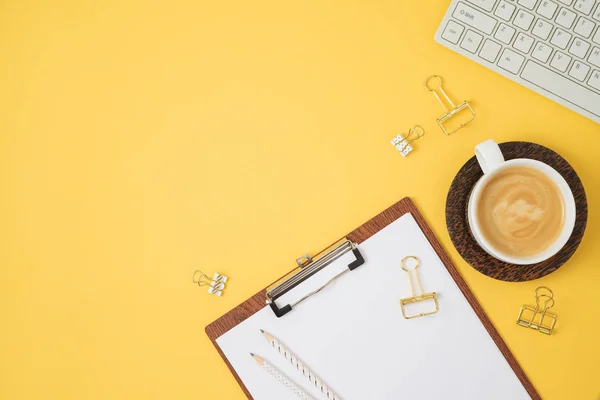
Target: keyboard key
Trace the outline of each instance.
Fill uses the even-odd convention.
[[[598,44],[600,44],[600,27],[599,27],[596,33],[596,34],[592,40],[594,42]]]
[[[567,46],[572,36],[571,34],[561,29],[557,28],[550,42],[555,45],[561,48],[562,49],[566,49]]]
[[[595,115],[600,117],[600,95],[585,87],[580,85],[549,69],[531,60],[528,61],[520,76],[527,81],[569,102],[582,108]],[[600,72],[598,72],[597,81],[598,79],[598,88],[600,88]],[[591,77],[588,83],[592,86],[591,81]]]
[[[576,33],[586,38],[589,38],[591,34],[595,27],[595,23],[585,18],[581,17],[580,17],[574,29],[575,33]]]
[[[587,15],[589,15],[594,5],[595,0],[578,0],[575,4],[575,10],[579,11]]]
[[[533,15],[522,10],[519,10],[513,22],[513,24],[520,28],[525,30],[528,31],[534,19]]]
[[[544,40],[547,40],[553,28],[553,25],[546,21],[542,19],[538,19],[532,31],[533,34],[538,37]]]
[[[596,9],[596,10],[592,16],[595,20],[600,21],[600,3],[599,3]]]
[[[497,8],[494,14],[499,17],[506,21],[510,20],[514,12],[516,7],[513,5],[503,0],[502,0],[498,7]]]
[[[589,58],[588,56],[588,61],[594,65],[598,67],[600,67],[600,48],[598,47],[594,47],[594,48],[590,54]]]
[[[554,56],[551,62],[550,63],[551,66],[557,69],[562,72],[566,71],[570,62],[573,59],[567,55],[557,51]]]
[[[457,23],[451,20],[448,23],[443,33],[442,34],[442,38],[454,44],[457,44],[462,33],[464,29],[464,27]]]
[[[546,63],[551,55],[553,48],[541,42],[538,42],[533,51],[532,56],[538,60],[544,63]]]
[[[475,9],[463,3],[458,3],[456,8],[453,14],[453,17],[462,22],[468,25],[489,35],[491,35],[496,25],[497,21],[486,14]]]
[[[501,23],[494,37],[502,42],[506,44],[510,43],[516,31],[515,29],[502,23]]]
[[[525,59],[524,57],[513,51],[509,49],[505,49],[500,58],[498,62],[498,66],[514,74],[517,74]]]
[[[497,0],[466,0],[475,5],[476,5],[489,12],[491,12]]]
[[[552,18],[558,7],[559,6],[555,3],[551,1],[547,0],[543,0],[538,7],[537,12],[539,14],[549,19],[553,19]]]
[[[467,30],[465,36],[462,41],[460,46],[464,49],[472,53],[476,53],[479,46],[483,39],[483,36],[471,30]]]
[[[573,12],[563,7],[559,12],[559,13],[556,19],[556,23],[568,29],[570,29],[574,22],[576,18],[576,14]]]
[[[513,45],[513,47],[522,52],[526,54],[528,54],[532,47],[534,42],[533,38],[521,32],[517,35],[517,37]]]
[[[590,69],[590,67],[585,64],[584,64],[579,61],[575,61],[569,72],[569,75],[574,78],[578,80],[583,82],[585,79]]]
[[[527,8],[531,10],[533,10],[534,7],[537,1],[538,0],[519,0],[518,3],[518,4]]]
[[[576,38],[571,45],[568,52],[580,58],[584,58],[591,45],[587,42],[584,41],[578,38]]]
[[[488,39],[487,38],[479,54],[479,56],[488,61],[494,63],[501,49],[501,45],[498,44]]]
[[[588,84],[596,89],[600,90],[600,71],[596,70],[591,74],[589,81],[588,80]],[[600,101],[600,100],[596,100],[599,101]]]

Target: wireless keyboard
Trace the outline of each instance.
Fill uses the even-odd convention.
[[[600,124],[600,0],[454,0],[446,14],[435,36],[437,42],[505,76],[514,81],[539,93],[595,121]]]

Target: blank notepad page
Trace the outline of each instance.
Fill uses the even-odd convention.
[[[343,276],[321,292],[303,302],[278,320],[268,306],[217,339],[217,343],[255,400],[294,400],[296,396],[263,370],[250,356],[251,351],[263,357],[318,399],[325,398],[263,338],[260,328],[276,336],[344,400],[453,399],[529,399],[528,394],[464,297],[411,215],[406,214],[358,246],[365,259],[365,264]],[[403,319],[399,299],[411,296],[408,276],[399,265],[404,256],[417,256],[420,260],[419,274],[424,292],[438,292],[439,313],[409,320]],[[337,273],[344,270],[354,258],[352,253],[348,253],[277,301],[281,305],[288,304],[319,287]],[[435,306],[429,302],[418,306],[428,310]],[[412,307],[409,312],[420,311]]]

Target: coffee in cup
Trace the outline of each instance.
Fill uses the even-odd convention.
[[[529,257],[540,253],[547,249],[556,241],[564,227],[565,214],[563,197],[557,185],[546,175],[539,170],[525,166],[516,166],[504,169],[493,176],[485,185],[478,200],[476,218],[483,236],[492,247],[504,253],[517,257]]]
[[[476,155],[484,175],[476,184],[471,194],[468,206],[468,219],[472,234],[479,245],[489,254],[505,262],[524,265],[533,264],[546,260],[556,254],[566,244],[574,229],[576,208],[574,198],[568,184],[558,172],[546,164],[532,159],[517,159],[505,161],[498,145],[490,139],[476,147]]]

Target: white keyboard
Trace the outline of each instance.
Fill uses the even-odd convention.
[[[436,41],[453,50],[595,121],[600,124],[600,0],[454,0],[444,18],[436,34]]]

